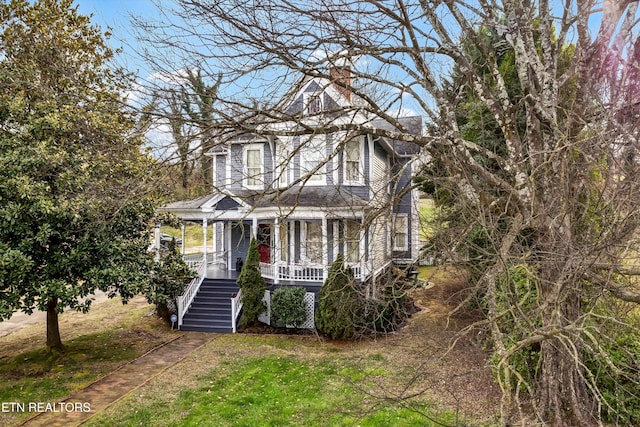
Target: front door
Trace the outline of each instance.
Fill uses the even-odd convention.
[[[271,228],[270,224],[259,224],[257,236],[258,247],[260,262],[265,263],[270,263],[271,253]]]

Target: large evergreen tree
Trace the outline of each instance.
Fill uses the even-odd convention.
[[[85,311],[90,307],[90,295],[99,288],[113,297],[118,293],[125,302],[136,293],[149,276],[154,261],[147,251],[150,240],[148,232],[154,209],[145,181],[151,162],[141,151],[142,140],[136,136],[133,117],[124,111],[124,95],[129,81],[123,72],[108,65],[113,54],[99,28],[91,24],[88,17],[79,15],[71,0],[40,0],[33,2],[14,0],[0,5],[0,52],[0,156],[0,318],[6,318],[18,310],[47,312],[47,345],[53,349],[63,349],[58,326],[58,315],[65,307]]]
[[[241,298],[243,305],[243,314],[241,320],[241,324],[245,326],[257,323],[260,315],[266,310],[266,306],[263,300],[266,289],[266,283],[259,270],[259,258],[258,245],[256,239],[252,237],[244,265],[237,279],[237,283],[241,290],[242,294]]]

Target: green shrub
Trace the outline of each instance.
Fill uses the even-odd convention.
[[[406,288],[410,286],[408,280],[404,279],[404,272],[394,268],[378,278],[378,287],[375,299],[369,299],[365,301],[365,315],[366,327],[375,332],[389,332],[397,330],[406,320],[411,313],[416,311],[412,301],[408,296]]]
[[[306,318],[305,301],[306,289],[301,287],[289,287],[287,288],[279,288],[272,293],[271,300],[271,319],[272,323],[279,323],[285,326],[290,325],[297,329],[305,323]]]
[[[640,425],[640,335],[638,328],[640,324],[640,315],[636,312],[623,317],[626,324],[610,321],[600,326],[598,335],[600,339],[600,349],[591,349],[585,352],[585,366],[593,377],[604,401],[602,407],[602,417],[605,422],[617,425]],[[602,310],[601,306],[595,310]],[[613,310],[610,306],[607,310]]]
[[[345,267],[342,255],[339,254],[329,270],[327,278],[319,293],[319,306],[316,316],[316,326],[318,330],[334,339],[349,339],[354,338],[359,330],[358,326],[363,324],[363,299],[355,287],[354,277],[351,269]]]
[[[412,282],[407,281],[403,272],[394,268],[389,270],[383,275],[379,276],[375,286],[374,298],[367,298],[360,284],[355,281],[351,269],[345,266],[341,255],[338,256],[330,268],[327,279],[319,294],[319,307],[316,314],[316,326],[319,331],[335,339],[351,339],[378,332],[389,332],[397,329],[413,311],[413,305],[407,294],[408,288],[412,286]]]
[[[508,349],[530,336],[530,326],[541,327],[542,321],[538,301],[538,281],[537,272],[526,264],[516,264],[509,267],[505,273],[499,275],[496,280],[496,301],[498,313],[503,313],[498,320],[498,324],[504,335],[504,345]],[[520,378],[533,385],[538,375],[540,360],[540,343],[536,343],[524,347],[513,353],[509,361],[514,370],[518,373]],[[522,321],[523,317],[527,319],[526,325]],[[488,302],[484,301],[484,305],[486,308]],[[515,375],[511,380],[516,381]]]
[[[237,280],[237,283],[242,292],[241,300],[243,304],[243,314],[240,322],[242,326],[247,326],[258,322],[258,316],[265,312],[266,306],[263,300],[266,289],[266,283],[259,271],[259,257],[258,246],[256,240],[252,238],[246,260],[241,272]]]
[[[176,300],[184,291],[186,287],[196,275],[184,262],[176,247],[175,238],[169,243],[167,251],[163,253],[159,261],[154,264],[153,275],[148,285],[144,290],[144,294],[148,302],[155,305],[158,316],[169,322],[170,314],[177,312],[177,305]]]

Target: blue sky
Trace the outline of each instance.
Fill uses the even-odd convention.
[[[154,13],[155,5],[149,0],[75,0],[74,4],[78,6],[81,14],[86,15],[93,14],[92,21],[106,29],[106,25],[112,27],[115,34],[126,33],[130,24],[129,19],[129,14],[138,14],[144,16]]]
[[[131,47],[127,43],[135,43],[131,34],[131,26],[130,19],[131,15],[149,16],[154,14],[155,7],[151,0],[75,0],[74,4],[78,6],[79,12],[83,15],[93,15],[92,22],[102,27],[103,32],[111,28],[112,36],[109,42],[110,46],[114,48],[123,48],[123,53],[118,61],[124,66],[132,71],[140,70],[140,74],[144,77],[144,74],[151,73],[145,69],[145,64],[140,62],[133,54]]]

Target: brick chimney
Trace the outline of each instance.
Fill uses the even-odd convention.
[[[352,82],[352,77],[351,68],[348,66],[338,66],[334,65],[329,69],[331,80],[334,82],[333,85],[349,102],[351,102],[352,94],[348,87],[350,87]]]

